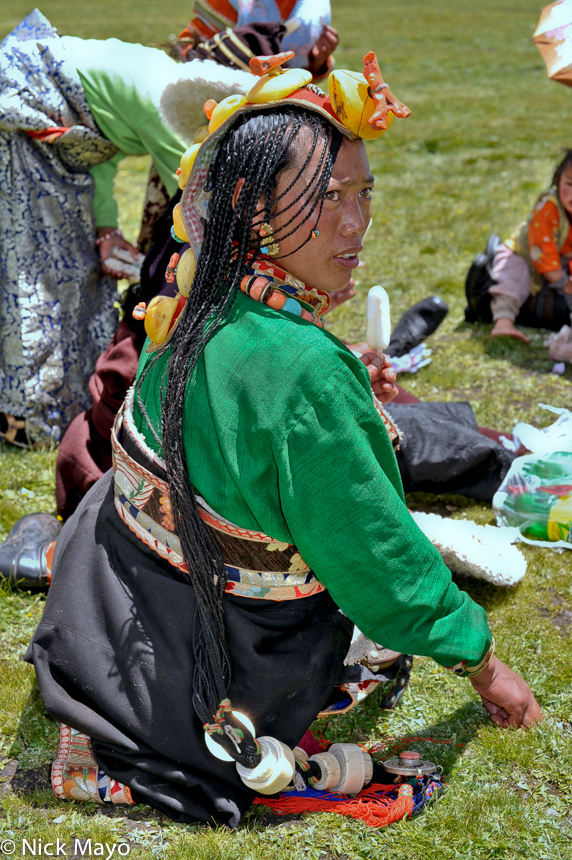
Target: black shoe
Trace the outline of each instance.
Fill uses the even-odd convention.
[[[5,579],[13,585],[23,588],[33,588],[49,586],[46,549],[50,543],[58,538],[62,526],[56,517],[42,513],[33,513],[20,518],[12,528],[6,541],[0,545],[0,579]]]
[[[445,301],[437,296],[431,296],[419,302],[408,310],[400,319],[391,336],[390,343],[384,352],[390,356],[398,357],[404,355],[420,344],[437,329],[448,313],[449,308]]]
[[[465,310],[465,320],[470,323],[479,322],[487,323],[492,322],[492,314],[490,309],[491,297],[489,290],[494,283],[490,273],[495,256],[502,241],[497,234],[491,234],[487,242],[484,252],[479,254],[475,257],[467,274],[465,285],[465,291],[467,302]]]

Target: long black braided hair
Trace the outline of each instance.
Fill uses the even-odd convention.
[[[325,117],[292,105],[243,114],[224,137],[210,167],[205,189],[211,192],[208,217],[194,281],[181,319],[171,342],[172,354],[162,387],[162,444],[169,482],[174,523],[196,599],[196,615],[193,625],[194,676],[192,680],[194,708],[202,724],[212,723],[221,703],[227,696],[231,663],[226,640],[222,602],[227,576],[220,550],[199,516],[196,497],[189,479],[183,440],[182,419],[187,382],[206,345],[228,314],[253,255],[260,255],[260,240],[251,228],[286,212],[286,219],[273,239],[278,242],[295,232],[312,217],[317,221],[343,136]],[[318,165],[302,191],[288,206],[282,203],[316,153]],[[289,168],[298,168],[290,184],[279,195],[275,193],[277,178]],[[235,754],[232,747],[224,743],[225,749],[238,760],[252,767],[256,762],[253,758]],[[233,207],[233,195],[239,178],[245,181]],[[144,404],[138,395],[138,404],[145,415]]]

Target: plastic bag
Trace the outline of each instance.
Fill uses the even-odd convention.
[[[513,435],[516,445],[516,451],[521,443],[528,450],[535,454],[542,455],[557,451],[564,452],[572,452],[572,412],[566,409],[554,407],[546,404],[538,403],[539,407],[559,415],[558,419],[551,425],[540,430],[531,425],[520,422],[513,428]]]
[[[536,545],[554,548],[559,547],[572,549],[572,452],[563,451],[542,455],[534,454],[516,458],[493,499],[493,508],[499,525],[517,527],[523,541]]]

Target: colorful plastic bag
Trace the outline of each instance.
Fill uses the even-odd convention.
[[[562,451],[543,454],[532,454],[515,459],[510,469],[493,499],[493,508],[499,525],[518,527],[523,541],[536,545],[554,548],[559,547],[572,549],[572,452]]]

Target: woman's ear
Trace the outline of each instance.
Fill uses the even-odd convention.
[[[245,182],[245,178],[239,178],[236,183],[232,198],[231,204],[234,211],[240,194],[244,186]]]

